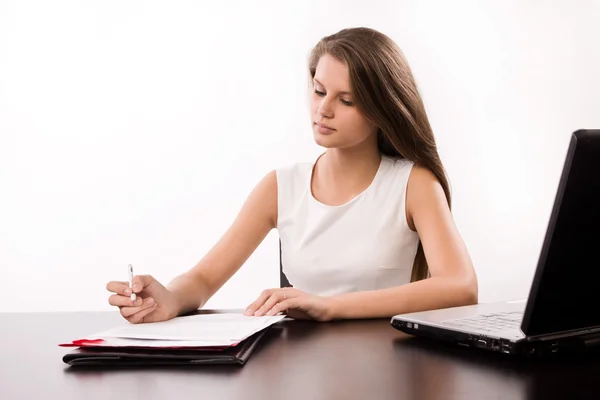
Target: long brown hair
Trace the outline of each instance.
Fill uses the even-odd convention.
[[[328,54],[346,65],[349,70],[350,84],[354,102],[364,116],[374,122],[378,127],[378,147],[381,153],[390,157],[407,159],[432,171],[439,181],[444,191],[449,207],[451,207],[451,194],[448,180],[437,150],[435,139],[428,119],[424,105],[411,70],[402,51],[394,41],[384,34],[370,28],[360,27],[345,29],[321,39],[311,51],[309,58],[310,84],[314,78],[318,61],[323,55]],[[430,277],[429,270],[421,242],[419,243],[412,271],[411,282]]]

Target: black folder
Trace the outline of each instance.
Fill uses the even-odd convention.
[[[194,365],[221,364],[244,365],[251,355],[256,346],[267,330],[261,330],[234,346],[223,349],[175,349],[153,348],[81,347],[63,355],[63,361],[71,367],[86,366],[141,366],[164,365]]]

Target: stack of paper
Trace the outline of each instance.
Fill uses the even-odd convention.
[[[196,348],[226,348],[237,344],[252,335],[283,319],[285,315],[253,317],[240,314],[202,314],[178,317],[168,321],[142,324],[130,324],[94,334],[70,343],[59,344],[64,347],[90,347],[94,346],[109,347]]]

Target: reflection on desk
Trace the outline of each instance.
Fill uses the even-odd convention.
[[[450,399],[545,399],[560,398],[573,399],[600,398],[593,381],[600,373],[600,355],[571,359],[526,361],[467,348],[459,348],[425,339],[412,338],[392,328],[388,319],[323,322],[285,320],[271,327],[245,366],[149,367],[72,370],[61,361],[67,350],[56,345],[70,338],[109,328],[122,321],[118,312],[89,312],[84,313],[17,313],[0,314],[2,329],[0,333],[3,361],[0,365],[0,399],[50,398],[73,399],[139,398],[150,399],[180,398],[217,399]]]

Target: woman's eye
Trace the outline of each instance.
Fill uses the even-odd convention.
[[[354,104],[350,101],[348,101],[341,99],[341,101],[344,105],[348,106],[352,106]],[[315,92],[318,96],[322,96],[321,97],[325,95],[325,93],[317,90],[315,90]]]

